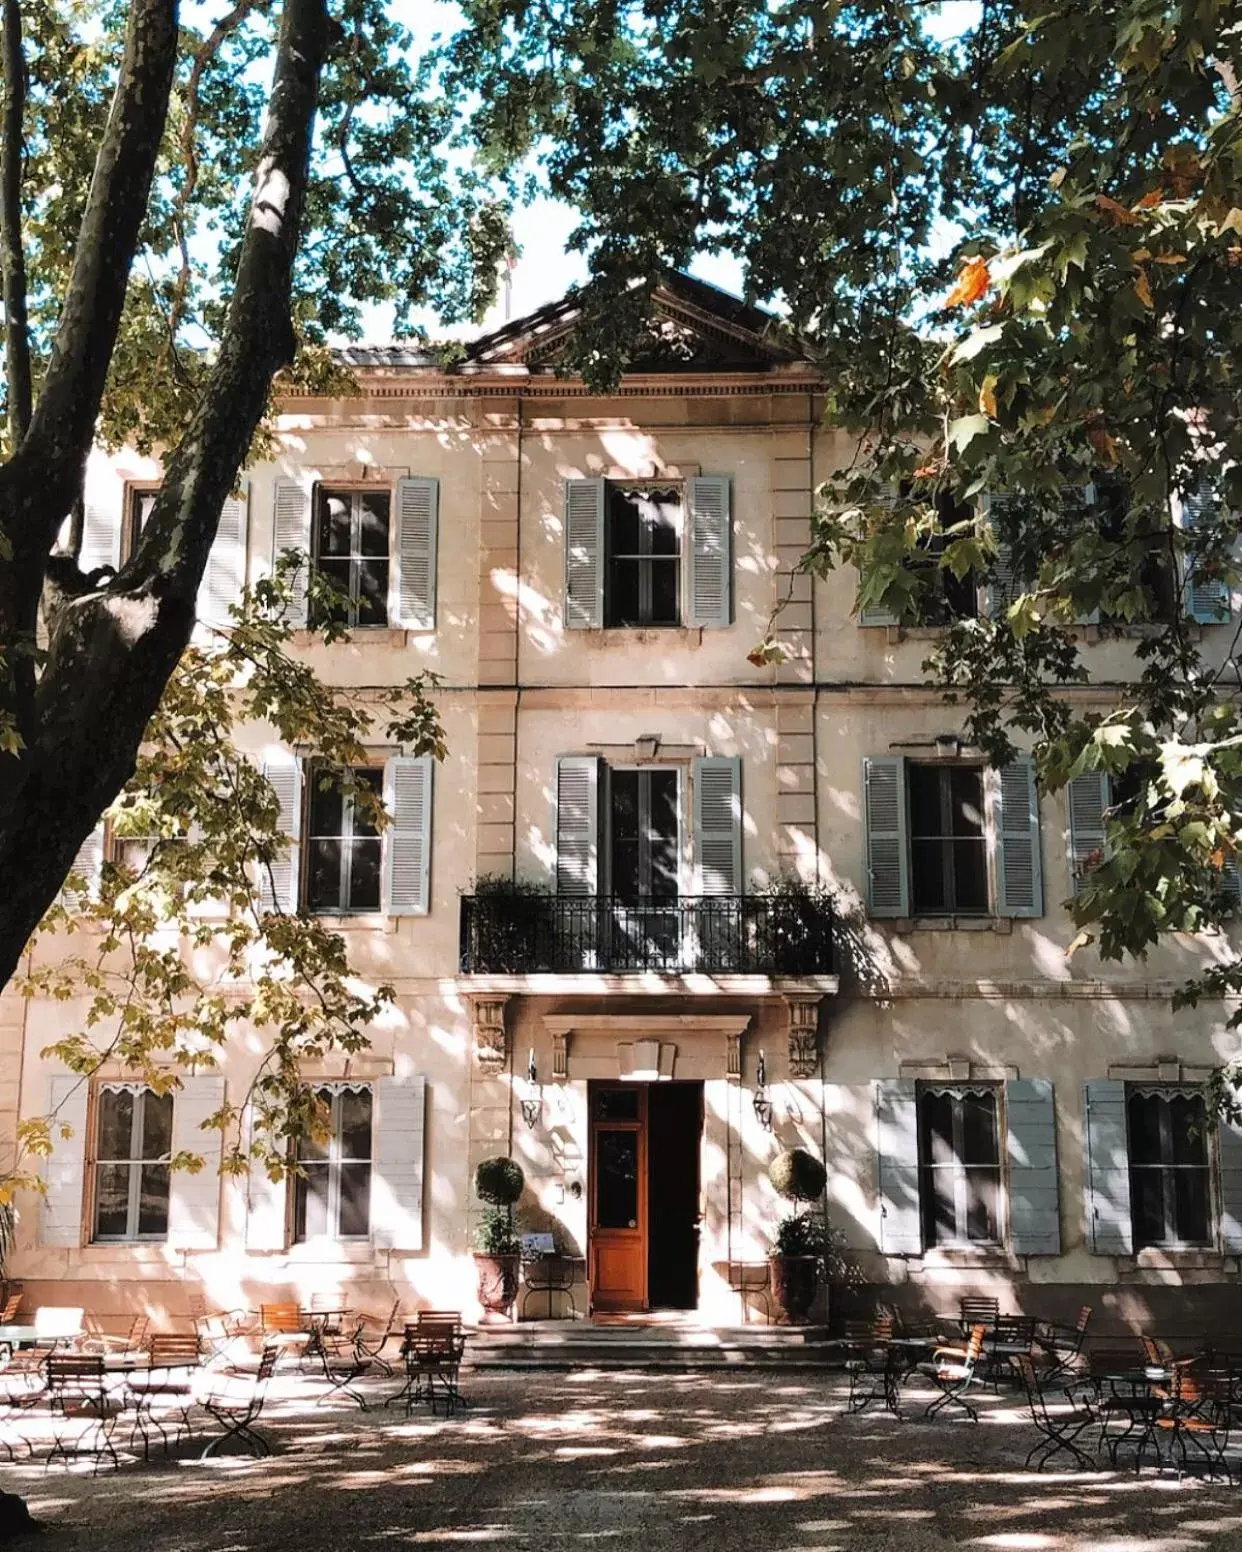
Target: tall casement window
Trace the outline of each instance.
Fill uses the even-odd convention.
[[[144,1085],[105,1085],[98,1094],[97,1109],[94,1221],[94,1240],[164,1239],[168,1231],[174,1094],[159,1095]]]
[[[325,606],[322,617],[311,622],[320,626],[330,620],[348,626],[384,626],[388,624],[390,541],[390,493],[386,490],[345,491],[319,487],[316,492],[313,556],[316,569],[332,582],[341,597],[334,606]]]
[[[609,827],[609,892],[620,900],[675,899],[679,892],[679,779],[677,769],[665,768],[612,768],[607,772]]]
[[[920,1199],[924,1243],[927,1247],[1000,1243],[1000,1142],[996,1089],[987,1086],[955,1087],[924,1085],[918,1091]]]
[[[682,487],[627,487],[611,484],[607,485],[606,560],[604,623],[610,627],[672,626],[681,624],[681,551],[684,522]]]
[[[308,804],[307,871],[307,904],[312,911],[366,912],[380,910],[382,894],[382,837],[364,802],[357,793],[343,793],[334,781],[322,782],[312,769]],[[382,796],[383,771],[377,768],[354,771],[354,783],[364,793],[369,791],[378,803]]]
[[[983,777],[983,767],[910,763],[907,767],[909,802],[911,883],[913,914],[921,915],[986,914],[989,907]]]
[[[294,1203],[294,1239],[299,1242],[317,1239],[360,1239],[369,1236],[372,1165],[372,1091],[369,1085],[328,1085],[316,1091],[328,1114],[329,1135],[325,1141],[303,1135],[297,1143]]]
[[[122,563],[127,561],[133,554],[153,508],[158,491],[154,488],[142,488],[130,486],[126,488],[121,548]]]
[[[1195,1090],[1142,1087],[1130,1089],[1127,1098],[1128,1149],[1134,1248],[1202,1246],[1213,1242],[1209,1142],[1203,1096]]]

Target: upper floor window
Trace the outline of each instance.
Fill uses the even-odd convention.
[[[682,487],[678,486],[650,487],[626,487],[610,483],[607,487],[607,516],[604,624],[611,627],[674,626],[681,623],[681,545],[684,522]]]
[[[99,1240],[164,1239],[168,1229],[170,1188],[169,1160],[172,1152],[173,1093],[157,1094],[148,1087],[130,1084],[103,1087],[98,1095],[96,1119],[97,1136],[93,1238]]]
[[[1001,1184],[1000,1142],[996,1088],[988,1086],[952,1087],[926,1085],[918,1093],[920,1204],[923,1222],[923,1241],[926,1247],[1000,1243],[1001,1234],[999,1211]]]
[[[326,1136],[318,1139],[305,1133],[297,1141],[294,1204],[294,1239],[299,1242],[321,1238],[336,1239],[367,1238],[371,1227],[372,1129],[373,1095],[369,1085],[330,1085],[317,1089],[317,1096],[326,1111]]]
[[[133,554],[152,512],[159,488],[148,488],[126,486],[121,546],[122,563],[126,562]]]
[[[906,767],[910,812],[910,872],[913,914],[986,914],[989,904],[982,767],[952,764],[911,764]]]
[[[1134,1088],[1127,1095],[1128,1152],[1134,1248],[1202,1246],[1212,1242],[1210,1159],[1203,1095],[1194,1089]]]
[[[368,792],[377,805],[382,801],[383,769],[369,768],[351,773],[358,791],[344,792],[335,780],[323,781],[312,770],[308,806],[307,904],[310,910],[353,912],[378,911],[381,907],[381,867],[383,839],[365,799]]]
[[[388,490],[335,490],[322,486],[317,489],[312,555],[317,570],[332,583],[339,597],[314,624],[335,623],[351,626],[383,626],[388,624],[390,544],[390,496]]]

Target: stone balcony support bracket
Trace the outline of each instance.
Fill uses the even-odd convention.
[[[471,997],[474,1052],[477,1066],[483,1073],[496,1074],[504,1071],[508,1064],[508,1039],[505,1022],[505,1009],[510,999],[506,996],[487,995]]]
[[[796,1079],[814,1078],[819,1072],[818,1029],[822,997],[785,997],[789,1017],[788,1038],[788,1060],[790,1076]]]

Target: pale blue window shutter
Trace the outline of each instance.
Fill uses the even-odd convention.
[[[1242,1125],[1222,1119],[1217,1126],[1221,1249],[1225,1254],[1242,1255]]]
[[[1119,1081],[1101,1080],[1083,1085],[1086,1180],[1087,1245],[1096,1254],[1127,1255],[1132,1252],[1133,1241],[1130,1194],[1125,1083]]]
[[[1016,1254],[1058,1255],[1061,1248],[1055,1111],[1053,1087],[1048,1079],[1014,1080],[1005,1084],[1008,1171],[1009,1239],[1011,1250]]]
[[[228,625],[230,608],[240,603],[245,586],[248,530],[248,489],[244,487],[239,496],[230,496],[223,504],[216,536],[211,549],[198,593],[196,610],[199,620],[214,625]]]
[[[105,828],[102,822],[94,827],[76,854],[72,865],[70,877],[83,883],[85,888],[70,887],[68,880],[61,890],[58,903],[67,910],[81,909],[86,903],[95,900],[98,896],[105,854]]]
[[[689,625],[706,627],[726,627],[732,621],[732,530],[730,481],[724,476],[698,476],[688,480],[689,578]]]
[[[277,796],[280,807],[279,821],[282,833],[290,838],[290,846],[266,868],[261,869],[260,886],[261,909],[266,912],[278,911],[288,914],[297,912],[300,892],[300,840],[302,816],[302,763],[292,754],[265,761],[261,770]]]
[[[376,1116],[374,1129],[371,1204],[372,1235],[375,1246],[400,1251],[420,1251],[423,1247],[423,1213],[426,1079],[420,1075],[405,1077],[381,1076],[376,1085]]]
[[[920,1206],[916,1083],[912,1080],[877,1080],[875,1084],[877,1186],[879,1213],[879,1249],[886,1254],[912,1256],[921,1255],[923,1248]]]
[[[1019,507],[1021,498],[1011,493],[991,495],[985,494],[980,503],[981,509],[987,514],[995,548],[986,591],[986,610],[990,619],[1001,619],[1026,586],[1025,580],[1018,577],[1015,569],[1012,548],[999,536],[998,519],[1012,520],[1012,512]]]
[[[898,616],[888,609],[876,606],[860,608],[859,617],[860,625],[870,627],[880,627],[897,626],[900,622]],[[897,496],[895,491],[887,489],[878,498],[877,505],[890,510],[896,506]]]
[[[1183,553],[1183,581],[1185,612],[1192,619],[1203,624],[1222,624],[1229,622],[1231,611],[1230,591],[1224,579],[1208,577],[1199,572],[1193,556]],[[1189,531],[1197,524],[1213,519],[1218,502],[1210,482],[1204,478],[1175,508],[1179,526]]]
[[[215,1251],[219,1242],[220,1170],[223,1136],[218,1129],[203,1130],[203,1123],[222,1108],[226,1080],[218,1073],[183,1076],[173,1101],[172,1152],[198,1154],[204,1161],[200,1171],[177,1170],[171,1171],[168,1228],[169,1247],[184,1250]]]
[[[416,758],[393,758],[385,766],[385,806],[392,820],[384,835],[385,858],[386,910],[392,914],[426,914],[429,909],[429,881],[432,828],[433,761],[429,755]]]
[[[575,629],[601,628],[604,618],[605,552],[605,481],[601,479],[570,479],[565,482],[565,591],[564,614],[566,628]]]
[[[253,1251],[282,1251],[287,1243],[287,1176],[274,1181],[260,1160],[252,1157],[247,1176],[245,1235],[246,1249]],[[253,1106],[249,1106],[246,1113],[245,1134],[248,1150],[257,1140],[272,1141],[258,1130]],[[276,1151],[283,1152],[278,1143]]]
[[[285,618],[290,625],[298,628],[305,627],[307,620],[307,589],[309,581],[309,558],[311,547],[312,492],[309,484],[297,479],[277,479],[274,488],[273,538],[273,565],[285,550],[298,550],[305,558],[292,580],[292,596]]]
[[[902,918],[910,915],[909,866],[904,758],[900,756],[868,757],[863,764],[868,911],[872,917]]]
[[[117,568],[120,563],[121,536],[123,523],[123,489],[119,486],[106,498],[95,497],[86,501],[84,506],[82,540],[78,562],[81,572],[87,574],[104,567]]]
[[[733,895],[743,893],[741,763],[737,757],[700,757],[694,761],[693,822],[694,853],[698,879],[698,892],[704,895]]]
[[[396,540],[390,588],[390,622],[397,627],[430,632],[436,628],[436,600],[439,480],[434,478],[419,476],[399,479],[396,490]]]
[[[1088,882],[1091,870],[1103,857],[1106,845],[1105,812],[1110,803],[1109,779],[1106,773],[1099,771],[1088,771],[1076,776],[1067,786],[1067,801],[1069,820],[1069,858],[1072,894],[1077,895]]]
[[[556,820],[557,855],[557,892],[562,895],[593,896],[599,893],[599,758],[592,756],[564,756],[557,761]]]
[[[86,1161],[85,1144],[87,1124],[89,1085],[84,1077],[71,1073],[55,1073],[48,1080],[47,1112],[50,1117],[51,1153],[40,1165],[46,1188],[39,1205],[40,1240],[43,1245],[77,1247],[82,1243],[82,1229],[85,1212]],[[61,1135],[61,1126],[71,1128],[71,1134],[67,1139]]]
[[[1023,756],[997,772],[995,779],[996,802],[997,910],[1001,917],[1037,917],[1043,914],[1039,802],[1033,761]]]

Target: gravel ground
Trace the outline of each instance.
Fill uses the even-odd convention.
[[[836,1375],[750,1371],[734,1373],[490,1373],[463,1377],[472,1405],[452,1419],[316,1404],[314,1382],[288,1379],[270,1403],[262,1423],[277,1452],[266,1462],[235,1458],[205,1465],[186,1457],[145,1465],[131,1457],[98,1475],[41,1464],[0,1467],[0,1488],[21,1493],[49,1529],[30,1545],[52,1552],[299,1552],[478,1547],[664,1552],[850,1552],[893,1547],[914,1552],[961,1546],[1007,1552],[1076,1548],[1098,1552],[1189,1552],[1242,1547],[1242,1489],[1154,1473],[1026,1473],[1020,1466],[1035,1437],[1011,1397],[983,1397],[983,1421],[898,1422],[884,1414],[843,1415],[844,1390]],[[386,1388],[369,1383],[365,1393],[378,1403]]]

